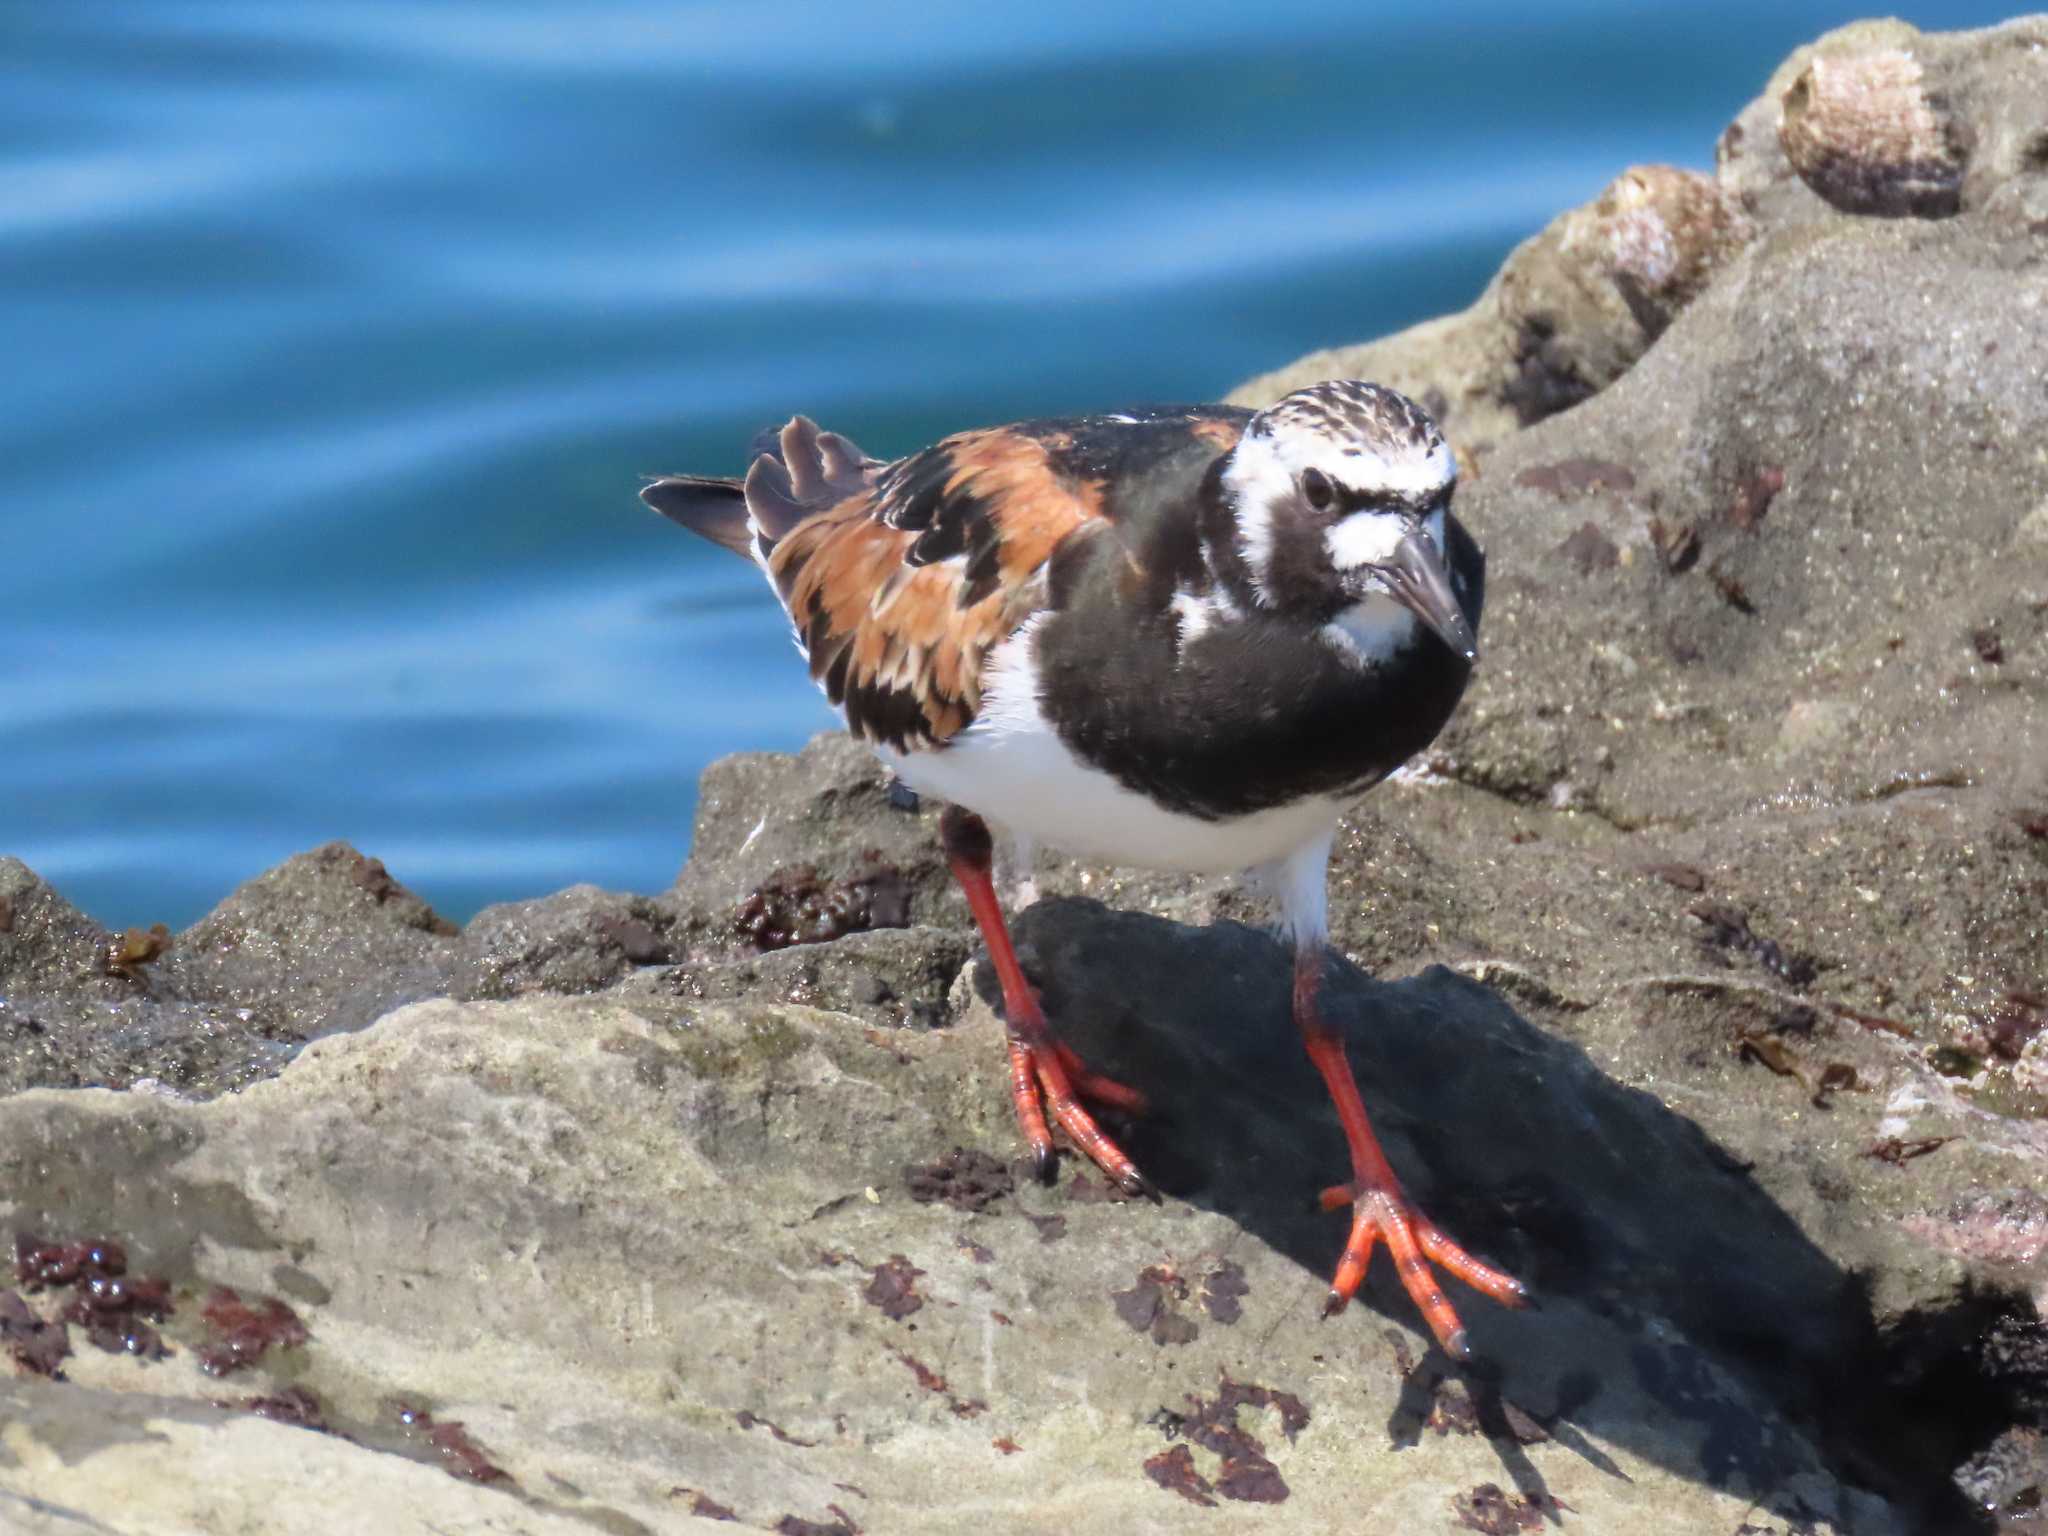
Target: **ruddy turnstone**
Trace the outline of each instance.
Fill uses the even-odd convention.
[[[1470,678],[1483,593],[1483,554],[1449,509],[1457,466],[1435,423],[1408,398],[1380,386],[1347,380],[1301,389],[1259,412],[1208,405],[1036,421],[964,432],[889,464],[799,416],[763,443],[745,478],[660,478],[642,491],[652,508],[760,566],[784,606],[814,678],[858,735],[912,788],[947,801],[940,835],[1002,984],[1015,1112],[1042,1172],[1054,1166],[1047,1114],[1126,1191],[1145,1190],[1143,1178],[1080,1101],[1136,1110],[1140,1095],[1087,1069],[1053,1034],[1009,939],[992,879],[992,827],[1022,850],[1038,842],[1114,863],[1199,872],[1253,871],[1273,893],[1295,948],[1293,1015],[1334,1100],[1352,1155],[1352,1179],[1323,1193],[1326,1208],[1351,1204],[1354,1218],[1325,1309],[1339,1311],[1359,1287],[1376,1241],[1385,1240],[1406,1289],[1449,1354],[1467,1353],[1466,1333],[1433,1276],[1432,1263],[1509,1306],[1526,1299],[1520,1282],[1467,1254],[1412,1206],[1376,1140],[1341,1044],[1317,1007],[1327,942],[1326,865],[1344,808],[1431,741],[1450,717]]]

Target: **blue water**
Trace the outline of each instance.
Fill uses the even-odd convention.
[[[262,867],[331,837],[353,840],[451,915],[578,881],[659,889],[684,857],[697,771],[727,750],[792,746],[828,722],[750,570],[642,512],[634,493],[643,472],[735,469],[751,432],[800,408],[889,456],[966,424],[1137,401],[1206,398],[1312,347],[1374,335],[1470,301],[1512,244],[1637,160],[1708,165],[1717,133],[1791,46],[1856,14],[1853,5],[1754,3],[1663,13],[1618,3],[1418,5],[993,6],[190,0],[17,0],[0,4],[0,844],[107,923],[188,922]],[[1987,23],[1994,6],[1908,7],[1925,27]]]

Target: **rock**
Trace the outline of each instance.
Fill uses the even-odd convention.
[[[800,754],[748,753],[725,758],[707,769],[701,785],[690,860],[663,901],[692,957],[708,959],[760,953],[760,945],[744,935],[743,908],[793,871],[809,870],[825,888],[889,875],[893,889],[887,921],[872,926],[962,926],[968,922],[966,909],[938,853],[935,807],[892,804],[887,775],[870,751],[839,732],[816,737]],[[872,910],[847,931],[872,925]],[[793,901],[801,895],[784,887],[780,895]]]
[[[276,1027],[292,1026],[303,1036],[362,1026],[404,1000],[445,990],[458,930],[392,877],[381,862],[337,841],[293,858],[245,885],[179,937],[156,970],[167,994],[196,1002],[233,1005]]]
[[[2037,240],[2048,223],[2048,138],[2038,108],[2048,89],[2048,18],[2026,17],[1978,31],[1934,35],[1895,21],[1858,22],[1796,51],[1722,136],[1713,177],[1667,166],[1637,166],[1623,173],[1594,202],[1563,214],[1518,247],[1472,308],[1375,341],[1319,351],[1243,385],[1231,399],[1255,407],[1312,382],[1339,377],[1375,378],[1414,396],[1435,412],[1469,468],[1509,435],[1604,390],[1644,354],[1677,314],[1730,272],[1734,258],[1754,237],[1859,216],[1940,216],[1977,209],[2010,240]]]
[[[1784,713],[1778,733],[1778,747],[1787,753],[1798,754],[1812,749],[1836,746],[1849,738],[1856,724],[1859,712],[1857,705],[1849,701],[1804,699],[1796,702]]]
[[[831,1010],[877,1024],[899,1027],[937,1027],[950,1021],[949,994],[974,948],[968,933],[953,929],[909,928],[852,933],[834,942],[796,945],[763,955],[704,961],[643,971],[621,989],[630,996],[662,996],[708,1001],[769,1000]]]
[[[654,900],[579,885],[543,899],[494,905],[481,911],[463,931],[463,949],[471,971],[461,994],[478,998],[509,997],[531,992],[574,994],[598,991],[631,974],[636,968],[664,964],[672,958],[674,915]]]
[[[71,905],[19,860],[0,856],[0,994],[52,991],[64,987],[98,987],[105,974],[102,961],[113,936]]]
[[[1919,62],[1901,48],[1815,58],[1784,93],[1778,137],[1789,163],[1811,189],[1843,212],[1884,216],[1947,217],[1959,210],[1963,165],[1955,128],[1936,116]]]
[[[0,1381],[0,1409],[19,1430],[0,1469],[0,1496],[8,1510],[8,1529],[23,1536],[71,1536],[78,1531],[133,1533],[338,1529],[343,1509],[350,1529],[474,1536],[517,1530],[539,1536],[589,1536],[588,1517],[539,1507],[509,1491],[473,1488],[451,1480],[438,1468],[189,1398],[137,1392],[38,1392],[22,1381]],[[664,1530],[716,1529],[707,1522],[671,1517]],[[80,1464],[93,1467],[89,1486],[81,1488]]]
[[[1473,308],[1377,342],[1320,352],[1242,386],[1230,399],[1259,406],[1306,384],[1334,377],[1365,377],[1389,384],[1427,402],[1463,453],[1476,454],[1516,429],[1580,402],[1618,378],[1749,238],[1748,223],[1711,178],[1669,166],[1645,165],[1623,173],[1592,203],[1564,214],[1516,249]]]
[[[1318,1325],[1316,1283],[1340,1232],[1309,1198],[1344,1156],[1335,1120],[1285,1024],[1286,954],[1275,940],[1229,925],[1205,933],[1075,902],[1034,908],[1030,934],[1091,1009],[1066,997],[1076,1042],[1157,1088],[1142,1145],[1170,1191],[1160,1208],[1025,1186],[976,1215],[912,1199],[903,1171],[959,1145],[1008,1144],[1003,1055],[993,1021],[875,1044],[844,1020],[800,1008],[543,999],[414,1005],[364,1031],[316,1041],[276,1079],[201,1105],[41,1090],[0,1104],[0,1179],[9,1227],[118,1233],[134,1266],[168,1274],[177,1300],[170,1359],[78,1358],[71,1387],[12,1392],[9,1482],[81,1516],[117,1525],[174,1449],[224,1473],[147,1494],[188,1529],[234,1529],[262,1491],[362,1481],[446,1500],[456,1482],[419,1476],[391,1405],[422,1404],[503,1474],[454,1510],[506,1509],[665,1530],[701,1496],[764,1528],[785,1515],[908,1531],[954,1529],[964,1480],[985,1520],[1022,1527],[1043,1516],[1048,1478],[1091,1519],[1142,1528],[1178,1506],[1145,1472],[1195,1398],[1244,1382],[1288,1408],[1236,1410],[1288,1528],[1441,1524],[1456,1499],[1503,1476],[1602,1527],[1731,1530],[1749,1509],[1800,1510],[1817,1530],[1893,1528],[1881,1501],[1841,1480],[1881,1395],[1823,1391],[1822,1379],[1876,1364],[1860,1292],[1689,1124],[1522,1021],[1483,988],[1439,971],[1387,988],[1339,970],[1331,994],[1399,1156],[1435,1163],[1423,1192],[1481,1248],[1536,1270],[1546,1310],[1472,1317],[1502,1376],[1456,1380],[1431,1362],[1385,1275],[1366,1309]],[[193,1297],[218,1284],[267,1293],[288,1269],[322,1298],[298,1304],[309,1341],[253,1367],[230,1401],[262,1396],[287,1376],[353,1444],[221,1414],[190,1347]],[[1171,1343],[1134,1340],[1114,1296],[1149,1274]],[[895,1266],[920,1305],[883,1306],[872,1277]],[[1140,1019],[1111,994],[1117,976],[1160,1002],[1158,1019]],[[1448,1082],[1456,1114],[1417,1117],[1402,1106]],[[1229,1490],[1212,1452],[1198,1443],[1193,1473]],[[1487,1439],[1494,1422],[1520,1425],[1508,1454]]]
[[[1988,212],[2026,200],[2043,164],[2039,103],[2048,87],[2048,18],[2029,16],[1977,31],[1925,34],[1899,20],[1863,21],[1838,29],[1795,51],[1774,73],[1760,97],[1734,119],[1719,145],[1717,177],[1728,194],[1764,226],[1787,228],[1846,215],[1944,217],[1961,210]]]
[[[1582,1521],[1589,1529],[1942,1531],[2039,1501],[2048,1416],[2048,578],[2044,518],[2048,22],[1944,36],[1864,23],[1798,51],[1723,136],[1716,175],[1634,171],[1522,247],[1473,311],[1247,385],[1248,398],[1356,370],[1441,402],[1468,465],[1459,507],[1490,553],[1484,659],[1442,741],[1345,821],[1332,867],[1330,1003],[1396,1165],[1448,1231],[1532,1281],[1544,1310],[1511,1314],[1459,1297],[1482,1359],[1457,1371],[1428,1350],[1384,1262],[1349,1315],[1314,1321],[1342,1228],[1313,1198],[1343,1171],[1342,1138],[1287,1020],[1288,958],[1235,885],[1041,859],[1017,938],[1062,1037],[1151,1096],[1152,1114],[1117,1130],[1167,1199],[1120,1203],[1084,1172],[1049,1190],[1019,1179],[992,980],[920,808],[843,736],[719,763],[706,776],[692,857],[672,890],[650,898],[580,888],[484,913],[458,938],[364,858],[335,844],[262,877],[185,935],[106,934],[17,864],[0,862],[0,1089],[104,1083],[160,1091],[13,1092],[0,1111],[0,1220],[47,1237],[114,1234],[175,1289],[167,1360],[97,1350],[54,1291],[20,1295],[9,1330],[70,1380],[10,1382],[0,1492],[116,1529],[251,1530],[310,1486],[397,1526],[665,1529],[726,1514],[765,1528],[1148,1527],[1251,1501],[1274,1530]],[[288,1300],[311,1334],[219,1382],[193,1364],[210,1287]]]
[[[2043,500],[2024,515],[2015,529],[2014,542],[2018,545],[2048,546],[2048,500]]]

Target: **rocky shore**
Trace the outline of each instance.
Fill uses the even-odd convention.
[[[1018,934],[1057,1024],[1093,1061],[1153,1098],[1125,1143],[1167,1198],[1127,1203],[1070,1161],[1050,1189],[1018,1170],[991,987],[932,826],[844,737],[713,766],[678,883],[651,897],[580,887],[448,925],[372,857],[329,844],[253,880],[186,932],[106,932],[20,863],[0,858],[0,1206],[15,1271],[0,1287],[0,1528],[30,1532],[669,1532],[733,1524],[793,1533],[1144,1530],[1894,1532],[2042,1529],[2048,1441],[2048,17],[1960,35],[1860,23],[1795,53],[1721,137],[1713,174],[1640,166],[1521,246],[1471,310],[1248,383],[1250,403],[1323,376],[1370,376],[1425,398],[1461,447],[1460,512],[1490,552],[1484,664],[1447,735],[1346,823],[1331,883],[1338,966],[1327,994],[1394,1160],[1447,1230],[1533,1284],[1540,1311],[1464,1306],[1479,1363],[1443,1362],[1383,1267],[1347,1315],[1316,1316],[1343,1222],[1313,1208],[1344,1144],[1286,1017],[1288,956],[1231,886],[1047,862]]]

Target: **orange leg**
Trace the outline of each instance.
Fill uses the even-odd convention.
[[[1057,1165],[1046,1111],[1082,1151],[1129,1194],[1150,1193],[1150,1187],[1122,1151],[1105,1134],[1079,1100],[1082,1095],[1115,1109],[1141,1110],[1145,1101],[1136,1091],[1087,1070],[1075,1053],[1051,1037],[1038,996],[1025,978],[1009,936],[992,881],[992,845],[985,822],[958,806],[948,806],[941,818],[941,838],[948,862],[964,893],[991,956],[1002,989],[1009,1042],[1011,1093],[1020,1127],[1041,1176],[1050,1178]]]
[[[1462,1359],[1470,1355],[1466,1332],[1430,1268],[1432,1262],[1502,1304],[1521,1307],[1528,1299],[1522,1283],[1470,1256],[1417,1211],[1405,1195],[1372,1130],[1340,1038],[1323,1023],[1316,1001],[1325,958],[1319,942],[1297,950],[1293,994],[1294,1011],[1308,1054],[1321,1073],[1338,1110],[1352,1157],[1353,1181],[1324,1191],[1320,1200],[1326,1210],[1350,1203],[1354,1209],[1352,1227],[1326,1302],[1325,1316],[1343,1310],[1362,1282],[1376,1241],[1385,1240],[1403,1285],[1447,1355]]]

